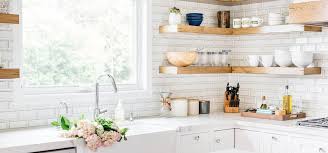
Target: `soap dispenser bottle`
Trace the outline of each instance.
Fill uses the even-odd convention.
[[[292,113],[292,97],[289,92],[289,88],[288,84],[285,88],[285,95],[283,97],[283,109],[288,115]]]
[[[115,109],[115,121],[120,122],[120,121],[124,121],[125,119],[125,114],[124,107],[122,101],[123,100],[119,100],[119,101]]]

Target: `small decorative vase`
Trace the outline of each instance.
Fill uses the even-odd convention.
[[[174,25],[181,24],[182,20],[181,14],[171,13],[169,15],[169,23],[170,25]]]

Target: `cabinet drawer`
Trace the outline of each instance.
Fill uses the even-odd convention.
[[[267,153],[281,153],[288,152],[288,136],[273,134],[264,133],[262,136],[263,140],[262,141],[263,145],[262,146],[262,152]]]
[[[328,140],[318,140],[302,138],[292,138],[292,146],[290,152],[293,153],[328,153],[328,144]],[[325,143],[326,141],[327,143]]]
[[[213,138],[212,142],[213,144],[213,150],[215,151],[226,150],[230,150],[234,148],[234,129],[229,130],[215,131],[213,135],[214,135]]]
[[[245,151],[254,152],[260,152],[260,141],[261,133],[259,132],[245,130],[237,129],[235,131],[235,145],[236,149]]]
[[[178,153],[209,153],[210,151],[210,145],[209,137],[208,133],[200,133],[196,134],[184,135],[180,137],[180,142],[178,146]]]

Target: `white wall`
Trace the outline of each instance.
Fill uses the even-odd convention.
[[[328,93],[328,81],[325,76],[294,77],[290,76],[246,75],[229,74],[221,75],[163,75],[158,74],[158,68],[165,60],[165,51],[186,51],[193,50],[200,47],[204,47],[209,50],[233,49],[232,65],[244,65],[244,55],[251,54],[271,54],[275,48],[283,48],[288,49],[289,47],[298,48],[298,46],[306,50],[311,50],[314,48],[317,53],[321,53],[316,56],[316,64],[320,66],[325,66],[328,56],[323,55],[328,49],[328,37],[326,32],[318,34],[311,33],[307,34],[298,33],[288,34],[261,35],[243,36],[238,37],[230,36],[224,36],[185,34],[158,34],[159,25],[167,24],[168,12],[169,8],[175,5],[182,9],[183,14],[191,12],[201,12],[205,14],[205,18],[204,25],[212,26],[216,26],[216,12],[220,10],[227,10],[232,9],[235,16],[242,16],[244,7],[247,15],[252,15],[257,8],[261,8],[259,12],[264,17],[269,12],[287,12],[287,0],[282,0],[277,2],[242,6],[237,6],[232,8],[228,7],[211,5],[169,0],[165,1],[161,0],[153,0],[153,47],[152,51],[153,55],[153,76],[152,80],[153,84],[153,96],[149,98],[139,98],[129,97],[125,101],[125,105],[127,112],[133,111],[136,116],[151,116],[158,115],[160,107],[159,96],[160,91],[170,90],[177,97],[197,97],[211,100],[212,104],[212,111],[221,111],[223,106],[223,95],[226,83],[230,81],[234,82],[241,81],[241,96],[242,108],[253,106],[260,102],[260,97],[264,95],[268,96],[269,100],[277,104],[281,98],[283,91],[283,87],[287,82],[292,85],[292,89],[295,94],[295,100],[304,100],[304,109],[312,116],[328,115],[328,107],[324,104],[326,96],[324,94]],[[14,81],[0,81],[0,129],[27,127],[46,125],[52,120],[56,118],[56,114],[59,100],[51,99],[42,103],[30,103],[14,100],[22,97],[14,97]],[[19,63],[14,55],[13,43],[15,32],[13,32],[14,26],[0,25],[0,52],[7,66],[15,67],[14,63]],[[70,105],[70,111],[75,117],[82,113],[91,116],[94,101],[79,101],[75,99],[64,98]],[[116,102],[104,100],[104,96],[102,99],[102,106],[110,109],[111,115]]]

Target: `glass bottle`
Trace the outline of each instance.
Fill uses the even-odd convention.
[[[260,108],[265,110],[268,109],[266,98],[266,96],[262,96],[262,103]]]
[[[289,87],[288,84],[285,88],[285,95],[283,97],[283,110],[286,111],[286,114],[291,114],[292,112],[292,106],[293,108],[292,103],[292,97],[289,93]]]

